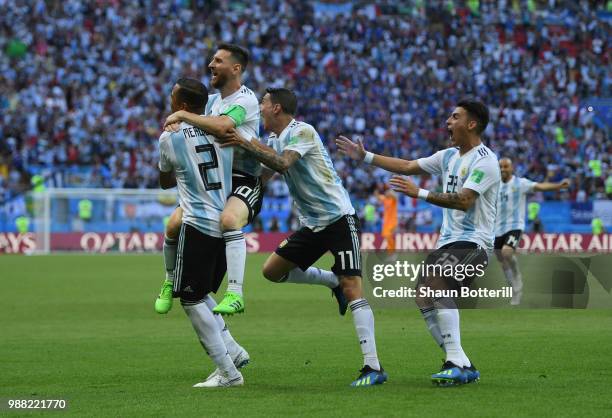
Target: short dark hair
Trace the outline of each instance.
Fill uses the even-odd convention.
[[[292,90],[285,88],[267,88],[266,91],[270,96],[272,103],[280,105],[284,113],[294,116],[297,110],[297,98],[295,94]]]
[[[244,72],[249,62],[249,52],[244,48],[235,44],[227,43],[221,43],[217,46],[217,50],[226,50],[230,52],[232,57],[242,66],[241,70]]]
[[[203,113],[203,112],[208,100],[208,91],[205,85],[198,80],[190,78],[181,78],[175,83],[180,87],[176,93],[178,102],[187,104],[189,110],[199,114]]]
[[[464,99],[457,103],[457,107],[461,107],[466,110],[469,116],[477,121],[477,133],[480,135],[486,128],[488,124],[489,120],[489,111],[486,105],[480,101],[468,99]]]

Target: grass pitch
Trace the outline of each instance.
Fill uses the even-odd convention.
[[[0,255],[0,278],[3,305],[0,326],[0,399],[68,399],[67,411],[43,413],[51,415],[104,416],[212,416],[235,417],[266,416],[483,416],[606,416],[612,409],[609,389],[612,382],[612,310],[475,310],[462,312],[462,339],[465,350],[482,372],[481,383],[451,388],[435,388],[428,376],[439,368],[443,354],[432,341],[417,310],[375,310],[378,354],[390,377],[386,385],[370,388],[349,388],[361,365],[361,357],[350,313],[341,318],[329,291],[321,287],[268,283],[259,273],[265,255],[248,255],[246,290],[246,313],[226,320],[234,336],[250,353],[252,362],[244,371],[245,387],[208,390],[191,388],[214,368],[202,349],[179,304],[166,316],[154,314],[153,302],[163,277],[162,255],[57,255],[32,257]],[[42,412],[11,412],[1,411],[12,416],[37,414]],[[329,267],[329,259],[319,265]]]

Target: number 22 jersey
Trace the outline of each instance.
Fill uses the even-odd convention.
[[[495,228],[496,208],[501,178],[498,160],[495,154],[484,144],[480,144],[461,156],[458,148],[450,148],[439,151],[429,157],[423,158],[417,160],[419,167],[428,173],[442,177],[444,193],[459,193],[464,188],[469,188],[479,194],[473,206],[465,212],[460,210],[443,208],[443,221],[437,245],[438,249],[447,244],[459,241],[467,241],[476,243],[485,249],[492,249],[495,235]]]

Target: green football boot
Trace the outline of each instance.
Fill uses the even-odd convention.
[[[171,309],[173,304],[173,282],[169,280],[165,280],[162,285],[159,295],[155,302],[155,311],[160,314],[164,314],[168,313]]]
[[[213,309],[213,313],[224,315],[231,315],[244,312],[244,306],[245,306],[243,297],[236,293],[229,291],[227,291],[224,296],[223,300]]]

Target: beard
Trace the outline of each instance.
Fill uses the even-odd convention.
[[[226,75],[224,74],[217,74],[216,79],[210,81],[213,88],[217,89],[221,89],[226,84],[228,80]]]

